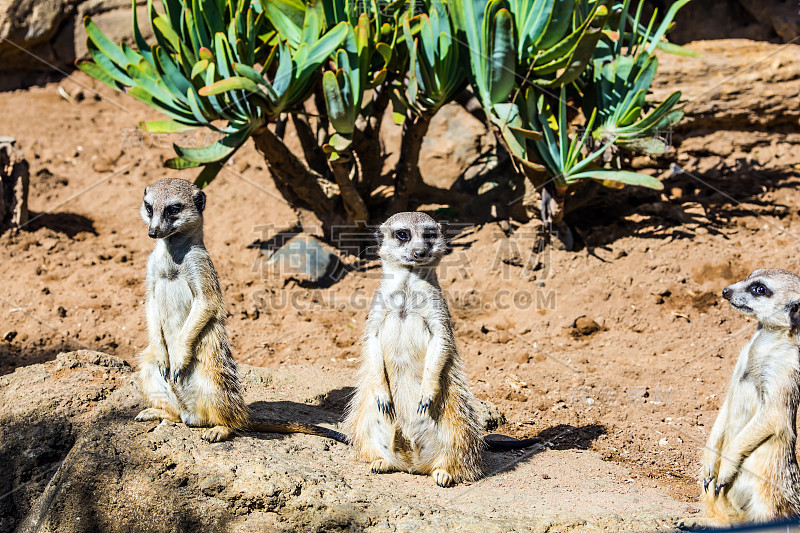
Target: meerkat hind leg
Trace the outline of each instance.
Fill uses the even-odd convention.
[[[212,443],[217,442],[223,441],[229,439],[234,432],[234,429],[225,426],[221,426],[217,425],[206,429],[202,434],[202,439]]]
[[[146,408],[139,412],[135,418],[135,420],[140,422],[145,421],[162,420],[166,419],[176,423],[181,421],[179,417],[164,409],[152,408]]]
[[[397,472],[396,468],[389,464],[389,462],[383,459],[378,459],[370,463],[370,468],[372,473],[379,473],[377,474]]]
[[[441,487],[451,487],[454,483],[454,479],[446,470],[442,469],[435,469],[431,474],[431,476],[437,485]]]

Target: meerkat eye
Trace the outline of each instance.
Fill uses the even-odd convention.
[[[167,207],[166,210],[167,215],[171,216],[175,216],[179,214],[182,209],[182,205],[180,204],[174,204]]]
[[[753,283],[749,288],[750,293],[754,296],[770,296],[771,292],[764,284],[760,283]]]
[[[410,240],[410,232],[407,230],[398,230],[394,233],[394,237],[399,241],[402,242],[406,242]]]
[[[151,205],[149,203],[145,202],[144,203],[144,207],[146,212],[149,217],[152,217],[153,213],[153,209]]]

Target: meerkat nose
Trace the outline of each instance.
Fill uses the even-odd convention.
[[[732,293],[733,291],[729,288],[727,287],[723,289],[722,294],[724,299],[728,300],[732,297]]]
[[[149,229],[148,232],[148,236],[151,238],[156,238],[157,236],[157,231],[154,229]]]
[[[414,250],[413,255],[414,258],[417,259],[421,259],[425,257],[426,256],[426,252],[423,250],[421,250],[417,249],[419,250]]]

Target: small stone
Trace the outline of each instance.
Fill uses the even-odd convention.
[[[496,405],[488,401],[482,401],[480,400],[474,405],[477,419],[485,431],[491,431],[495,429],[506,422],[506,418]]]
[[[334,248],[313,236],[305,234],[298,234],[287,241],[279,248],[273,252],[269,250],[264,250],[265,255],[270,255],[266,263],[271,269],[277,270],[278,274],[284,277],[295,278],[303,284],[309,284],[320,287],[327,287],[340,279],[347,271]]]
[[[576,319],[572,327],[575,328],[580,335],[587,336],[592,334],[598,331],[600,327],[594,320],[586,316],[581,316]]]
[[[67,312],[65,308],[63,306],[59,306],[57,310],[57,314],[59,318],[64,318],[67,316]]]
[[[7,332],[3,335],[3,339],[8,342],[12,342],[17,335],[17,332],[12,330]]]

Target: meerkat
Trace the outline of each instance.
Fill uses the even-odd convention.
[[[148,225],[148,235],[157,241],[147,264],[146,291],[146,313],[149,343],[140,356],[140,369],[137,376],[137,386],[149,406],[136,415],[136,421],[168,420],[206,428],[201,437],[214,443],[229,438],[236,429],[251,431],[286,433],[304,433],[327,437],[347,443],[344,434],[326,428],[302,423],[253,420],[243,398],[241,380],[228,340],[226,325],[227,313],[214,266],[204,245],[203,218],[206,196],[198,187],[182,179],[162,179],[145,189],[140,215]]]
[[[382,282],[372,303],[362,340],[362,359],[355,392],[347,410],[345,425],[358,457],[370,463],[373,473],[403,471],[431,476],[437,485],[444,487],[465,481],[473,481],[482,475],[482,452],[487,446],[473,408],[474,398],[470,390],[454,335],[450,312],[437,278],[436,268],[447,248],[447,241],[441,226],[425,213],[407,212],[393,215],[376,232],[383,273]],[[488,446],[498,450],[530,446],[539,440],[528,439],[509,443],[492,443]]]
[[[800,277],[786,270],[760,269],[754,271],[748,278],[723,289],[723,296],[736,309],[758,319],[758,327],[754,336],[741,352],[736,363],[726,398],[717,417],[704,450],[701,474],[705,507],[710,519],[725,522],[759,522],[800,515],[800,473],[795,453],[796,433],[795,422],[799,398],[800,354],[798,347],[800,319]]]

